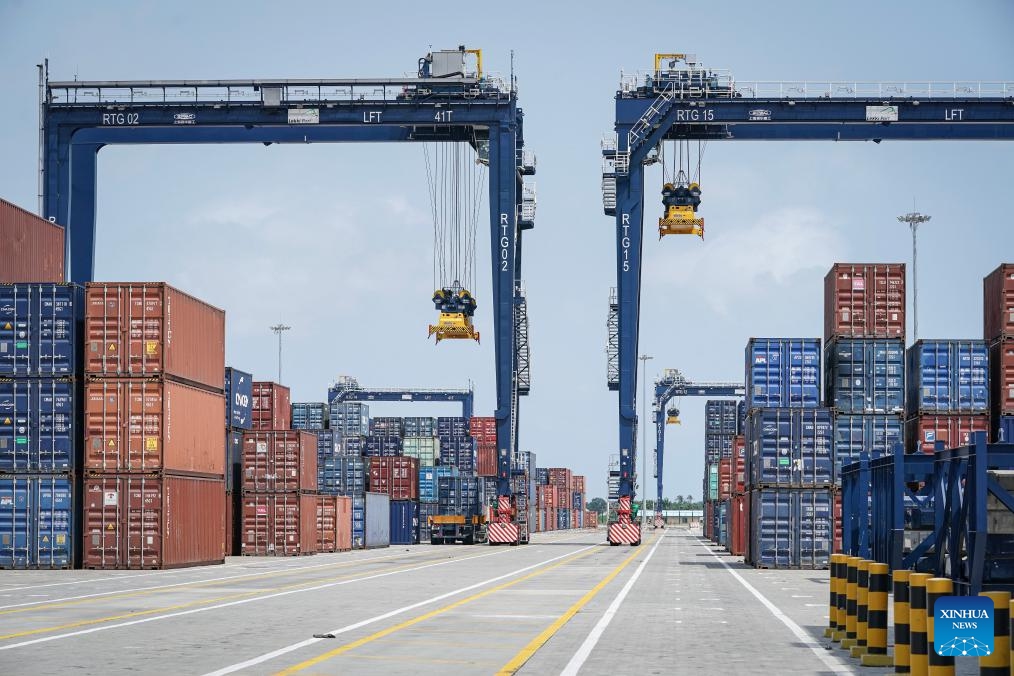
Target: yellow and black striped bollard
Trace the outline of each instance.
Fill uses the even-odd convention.
[[[894,614],[894,659],[895,673],[910,673],[910,659],[909,578],[911,571],[907,570],[896,570],[893,574]]]
[[[831,554],[830,561],[829,590],[829,616],[828,626],[824,632],[824,637],[833,639],[837,628],[837,583],[839,554]]]
[[[939,578],[933,577],[926,582],[927,600],[926,618],[927,626],[928,662],[928,672],[930,676],[955,676],[955,658],[951,656],[939,656],[934,648],[934,608],[936,600],[942,597],[952,595],[953,591],[952,581],[948,578]]]
[[[888,607],[889,576],[887,564],[873,562],[869,564],[869,571],[867,651],[861,658],[861,666],[889,667],[895,663],[887,650]]]
[[[831,639],[835,642],[840,642],[846,638],[846,618],[847,614],[846,610],[847,600],[847,571],[848,555],[844,554],[839,554],[839,573],[837,579],[837,628]]]
[[[869,569],[870,561],[861,559],[857,567],[857,591],[856,596],[857,600],[856,611],[856,644],[850,648],[850,654],[852,658],[859,658],[867,652],[868,626],[868,607]]]
[[[923,573],[913,573],[909,575],[910,591],[910,673],[916,676],[928,676],[929,671],[928,660],[927,614],[926,610],[927,600],[926,582],[933,576]]]
[[[848,557],[846,575],[846,636],[840,643],[842,648],[851,649],[857,642],[857,586],[858,564],[860,560],[858,557]]]
[[[984,656],[980,656],[978,661],[981,676],[1009,676],[1010,666],[1010,610],[1011,596],[1009,592],[984,592],[979,595],[992,598],[994,609],[994,642],[991,654]]]

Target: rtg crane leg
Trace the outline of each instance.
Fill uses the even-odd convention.
[[[610,522],[608,530],[608,541],[611,546],[625,545],[638,546],[641,542],[641,525],[631,518],[631,496],[621,496],[618,501],[617,520]]]
[[[506,496],[500,495],[497,505],[493,512],[487,531],[488,540],[490,545],[506,544],[511,545],[517,545],[522,543],[521,528],[515,517],[516,513],[515,500],[512,496]],[[527,542],[527,532],[523,541]]]

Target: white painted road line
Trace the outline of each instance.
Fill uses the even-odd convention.
[[[666,534],[658,539],[647,555],[610,605],[604,614],[563,670],[560,676],[575,676],[589,656],[615,615],[631,589],[660,545],[670,535]]]
[[[759,591],[749,583],[723,560],[714,554],[711,550],[706,548],[709,553],[722,564],[729,573],[737,580],[755,597],[804,644],[834,673],[854,673],[844,663],[829,654],[827,650],[768,599]]]
[[[469,557],[461,557],[420,566],[362,577],[280,592],[209,606],[110,625],[103,625],[87,629],[0,646],[0,651],[2,651],[114,629],[190,615],[203,612],[252,603],[285,596],[341,586],[396,575],[449,564],[503,554],[513,550],[505,550]]]
[[[430,598],[365,620],[323,633],[337,636],[441,600],[506,579],[553,562],[602,545],[598,544],[583,547],[563,555],[557,556],[529,566]],[[268,661],[294,651],[314,644],[325,639],[311,638],[220,669],[203,676],[224,676]]]

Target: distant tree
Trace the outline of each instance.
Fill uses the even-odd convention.
[[[586,503],[586,509],[593,512],[602,513],[606,512],[608,509],[608,505],[606,501],[600,497],[596,497]]]
[[[644,505],[645,509],[652,510],[653,510],[655,505],[655,501],[653,500],[646,500],[645,502],[644,500]]]

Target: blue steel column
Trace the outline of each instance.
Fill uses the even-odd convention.
[[[514,296],[517,200],[515,157],[515,129],[508,121],[490,127],[490,179],[489,183],[490,197],[492,284],[494,315],[494,340],[496,371],[497,405],[496,413],[498,460],[497,495],[510,496],[511,453],[511,400],[513,388],[514,340]]]
[[[668,403],[668,397],[656,398],[656,410],[655,414],[656,434],[656,454],[657,490],[656,513],[660,513],[663,495],[663,480],[665,417],[664,410]]]
[[[639,162],[632,162],[627,177],[618,176],[616,218],[618,313],[619,329],[618,344],[619,390],[619,447],[620,463],[619,496],[634,499],[633,477],[636,451],[635,446],[637,367],[642,240],[643,170]],[[626,132],[622,131],[619,136],[625,141]]]
[[[96,214],[97,154],[102,145],[94,143],[75,143],[71,142],[69,154],[69,198],[64,212],[62,203],[59,208],[61,213],[65,213],[65,223],[66,254],[65,263],[66,279],[71,282],[80,284],[94,280],[94,269]]]

